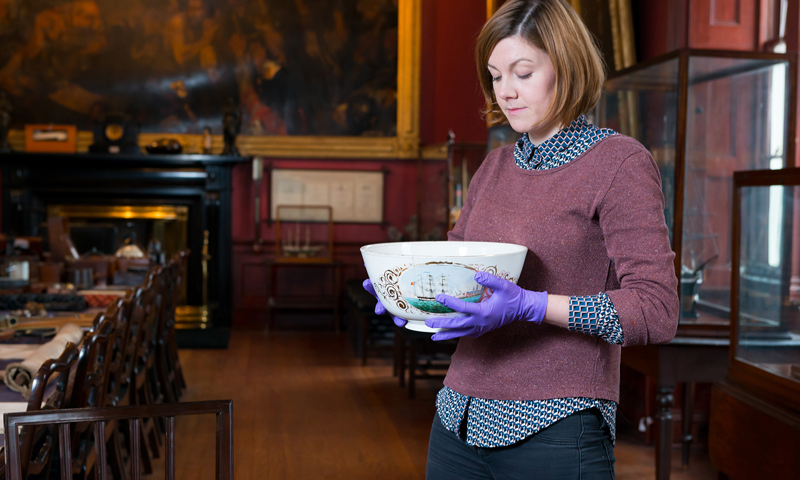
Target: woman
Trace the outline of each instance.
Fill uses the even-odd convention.
[[[503,116],[522,137],[516,144],[492,150],[474,176],[464,208],[448,240],[509,242],[528,246],[529,252],[517,285],[485,273],[476,273],[475,280],[495,292],[481,304],[470,304],[442,294],[436,300],[460,313],[455,317],[427,320],[427,326],[448,329],[432,336],[436,340],[461,337],[438,399],[429,445],[427,475],[431,479],[596,479],[614,478],[614,428],[619,389],[620,346],[671,341],[677,328],[677,280],[663,211],[664,203],[657,167],[646,149],[633,139],[589,124],[584,115],[597,104],[604,79],[603,62],[589,32],[565,0],[508,0],[486,24],[478,37],[476,57],[481,85],[489,105],[489,117]]]

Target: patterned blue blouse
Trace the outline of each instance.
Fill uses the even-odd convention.
[[[458,435],[466,413],[466,444],[481,447],[498,447],[510,445],[530,436],[575,412],[591,408],[598,408],[609,425],[613,442],[615,434],[616,403],[610,400],[579,397],[529,401],[491,400],[465,396],[445,387],[438,393],[436,402],[438,414],[445,428]],[[539,146],[533,144],[525,133],[515,146],[514,156],[517,166],[527,170],[544,170],[559,167],[578,157],[600,140],[617,133],[610,129],[602,129],[590,124],[583,115]],[[612,344],[623,344],[623,333],[615,307],[608,296],[603,292],[593,296],[577,296],[569,298],[569,330],[599,337]]]

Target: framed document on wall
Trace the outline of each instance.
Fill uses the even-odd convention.
[[[270,187],[270,221],[277,219],[277,206],[282,205],[309,206],[331,206],[333,221],[337,223],[382,223],[384,206],[384,171],[314,170],[292,169],[272,169]]]

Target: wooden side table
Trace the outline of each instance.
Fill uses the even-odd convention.
[[[337,260],[316,261],[310,262],[285,261],[280,259],[266,261],[268,285],[267,290],[268,299],[267,304],[267,331],[273,328],[275,310],[332,310],[334,314],[334,329],[336,333],[340,332],[342,286],[341,272],[342,268],[342,262]],[[277,291],[277,271],[284,268],[299,269],[306,271],[309,275],[331,271],[333,276],[333,287],[332,294],[326,294],[322,292],[312,292],[301,295],[290,295],[278,296]]]
[[[675,403],[673,393],[678,383],[712,383],[721,381],[726,377],[728,370],[730,341],[726,338],[686,337],[675,337],[670,343],[622,348],[621,363],[656,380],[656,422],[658,429],[655,442],[656,454],[656,480],[668,480],[670,476],[672,436],[673,429],[671,409]],[[776,349],[780,349],[794,356],[800,348],[800,340],[794,338],[778,341],[768,338],[758,340],[753,340],[748,344],[752,348],[764,348],[765,362]],[[690,422],[692,409],[691,388],[684,388],[685,395],[682,404],[683,425],[682,430],[683,464],[688,463],[689,450],[692,439],[690,432]]]
[[[727,373],[729,338],[677,337],[670,343],[622,348],[621,363],[654,379],[656,386],[656,423],[658,430],[655,438],[656,460],[656,480],[668,480],[670,476],[673,424],[671,410],[674,404],[674,391],[678,383],[711,383],[723,379]],[[682,425],[683,453],[684,462],[688,462],[688,455],[691,442],[691,426],[690,422],[692,409],[691,388],[684,388],[685,394],[682,403],[682,416],[684,420]]]

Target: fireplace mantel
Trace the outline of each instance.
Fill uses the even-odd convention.
[[[235,163],[248,162],[250,158],[212,155],[41,154],[15,153],[0,154],[3,169],[2,232],[12,235],[36,235],[38,226],[46,221],[48,205],[104,205],[108,206],[155,205],[184,206],[188,208],[188,246],[191,250],[187,275],[187,305],[200,307],[203,303],[202,280],[202,257],[204,232],[208,231],[208,310],[211,318],[204,328],[179,330],[179,342],[184,346],[209,347],[226,347],[231,321],[231,168]]]

